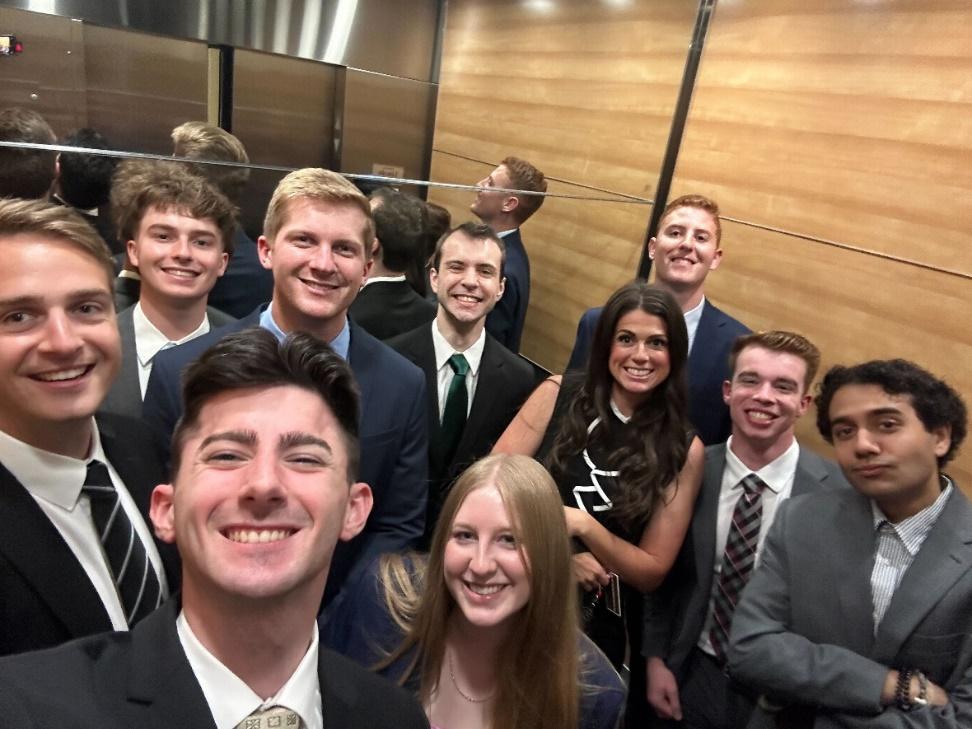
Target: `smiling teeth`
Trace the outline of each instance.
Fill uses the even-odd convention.
[[[757,420],[769,420],[773,418],[773,416],[769,414],[761,412],[753,411],[749,412],[750,417]]]
[[[241,529],[228,531],[226,537],[231,541],[242,543],[268,543],[282,540],[288,537],[292,532],[289,530],[244,530]]]
[[[630,368],[630,367],[626,369],[631,374],[637,376],[644,376],[650,374],[653,370],[642,368]]]
[[[171,269],[166,269],[166,273],[179,277],[183,277],[188,278],[197,276],[196,273],[191,271]]]
[[[505,585],[474,585],[470,583],[466,583],[469,589],[476,594],[486,596],[495,594],[505,587]]]
[[[55,382],[73,379],[82,376],[87,368],[84,367],[77,368],[53,373],[47,373],[35,375],[38,379],[49,382]]]

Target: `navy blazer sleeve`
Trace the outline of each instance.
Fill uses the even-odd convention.
[[[595,328],[603,307],[597,307],[585,311],[578,323],[574,346],[567,365],[566,370],[585,370],[587,364]]]

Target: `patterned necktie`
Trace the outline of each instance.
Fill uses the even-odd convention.
[[[453,370],[454,375],[448,389],[444,411],[441,424],[442,442],[446,462],[451,462],[453,456],[459,443],[466,422],[468,407],[468,393],[466,385],[466,376],[469,371],[469,365],[463,354],[454,354],[447,362]]]
[[[98,461],[91,461],[88,466],[82,493],[89,497],[92,518],[110,568],[129,626],[133,625],[161,604],[161,585],[140,538],[124,509],[105,465]]]
[[[304,725],[299,715],[295,712],[281,706],[275,706],[260,710],[256,710],[237,725],[234,729],[301,729]]]
[[[741,480],[743,493],[736,502],[724,552],[721,571],[713,596],[713,622],[709,634],[710,642],[718,659],[724,661],[729,639],[729,633],[733,612],[741,592],[748,581],[754,567],[762,513],[762,492],[766,485],[757,475],[751,473]]]

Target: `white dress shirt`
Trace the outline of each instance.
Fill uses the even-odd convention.
[[[454,374],[452,367],[448,364],[448,360],[455,354],[462,354],[468,362],[469,370],[465,378],[468,396],[467,401],[467,417],[470,412],[478,380],[479,371],[486,340],[486,332],[484,327],[479,337],[469,348],[462,352],[456,352],[437,328],[437,317],[431,324],[437,374],[439,414],[440,422],[443,416],[446,404],[446,399]]]
[[[163,598],[168,597],[168,589],[160,557],[149,530],[128,490],[104,453],[96,425],[92,419],[93,441],[89,459],[81,460],[49,452],[24,443],[0,430],[0,461],[25,488],[57,530],[81,565],[107,611],[113,628],[117,630],[128,630],[127,619],[91,515],[89,498],[81,494],[89,461],[95,459],[105,463],[126,514],[134,526],[160,582]]]
[[[361,288],[365,288],[370,284],[381,282],[402,282],[406,281],[406,277],[403,273],[399,275],[385,276],[377,276],[366,279]]]
[[[717,585],[720,577],[723,558],[736,504],[744,490],[740,483],[749,473],[755,473],[766,485],[761,497],[762,511],[756,554],[756,565],[758,566],[766,536],[780,504],[791,495],[799,454],[799,446],[795,438],[789,448],[774,460],[755,472],[748,468],[732,451],[733,436],[726,443],[726,461],[721,483],[717,515],[713,585]],[[698,644],[701,649],[711,655],[716,655],[709,640],[709,632],[713,622],[712,601],[710,597],[707,617]]]
[[[176,341],[170,340],[146,317],[139,302],[134,305],[133,320],[140,390],[142,398],[144,399],[154,357],[162,350],[185,343],[209,332],[210,326],[208,315],[204,313],[203,320],[195,330],[186,336]]]
[[[301,718],[306,729],[323,729],[322,700],[318,676],[319,636],[316,622],[314,622],[312,639],[306,653],[292,675],[276,694],[265,699],[256,694],[248,685],[207,650],[194,634],[183,612],[179,614],[176,625],[179,639],[195,677],[199,684],[211,712],[217,729],[233,729],[255,710],[281,706],[297,713]]]
[[[704,295],[698,305],[683,314],[688,336],[688,352],[690,353],[692,349],[702,313],[706,301]]]

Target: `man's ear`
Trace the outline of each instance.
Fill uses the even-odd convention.
[[[438,294],[438,272],[434,267],[430,267],[428,272],[430,285],[432,292]]]
[[[657,242],[655,237],[653,237],[649,240],[648,247],[648,255],[650,260],[654,260],[655,256]]]
[[[138,255],[136,242],[133,240],[128,240],[126,244],[126,254],[129,262],[136,270],[138,266]]]
[[[372,245],[371,254],[371,258],[372,260],[380,254],[381,248],[381,244],[379,238],[376,236]]]
[[[511,195],[504,199],[501,207],[502,211],[506,213],[511,213],[519,207],[520,202],[517,196]]]
[[[946,424],[933,429],[931,432],[934,438],[934,452],[937,458],[941,458],[947,453],[951,446],[951,434],[952,430],[951,426]]]
[[[156,486],[151,495],[150,508],[150,516],[156,535],[161,541],[172,544],[176,541],[174,521],[174,504],[173,499],[174,489],[172,484],[161,484]]]
[[[501,299],[505,291],[506,277],[501,277],[496,298],[497,303]]]
[[[272,250],[270,243],[265,235],[260,235],[257,240],[258,256],[261,264],[265,269],[272,270],[272,258],[271,254]]]
[[[373,505],[373,493],[367,484],[359,482],[351,485],[345,515],[343,527],[339,535],[340,541],[348,541],[358,535],[363,529],[371,512]]]
[[[724,380],[722,384],[722,396],[724,403],[728,406],[730,401],[731,393],[731,382],[728,380]]]

